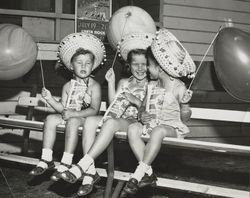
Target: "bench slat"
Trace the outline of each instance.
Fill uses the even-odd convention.
[[[225,153],[225,152],[244,155],[250,155],[250,148],[249,146],[245,146],[230,144],[222,143],[208,142],[195,140],[183,139],[171,138],[165,137],[162,144],[164,144],[176,147],[193,149],[200,150],[217,152],[221,152]],[[32,121],[16,119],[1,117],[0,118],[0,125],[5,126],[17,128],[28,129],[42,131],[44,123],[42,122],[36,121]],[[127,139],[127,135],[126,132],[116,132],[115,137],[119,139]],[[56,129],[60,132],[64,132],[65,128],[65,125],[59,125]],[[143,139],[147,142],[149,137],[143,136]],[[83,128],[79,127],[79,131],[83,130],[81,129]]]

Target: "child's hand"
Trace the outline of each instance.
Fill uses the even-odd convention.
[[[75,111],[74,110],[66,109],[64,109],[61,114],[63,119],[64,120],[68,120],[70,118],[76,116],[74,115]]]
[[[192,91],[188,89],[184,94],[182,100],[181,98],[181,103],[187,103],[191,100],[193,92],[194,91]]]
[[[113,68],[110,68],[105,75],[106,80],[109,82],[111,82],[115,83],[115,74]]]
[[[128,92],[125,92],[123,93],[127,100],[131,103],[137,106],[140,106],[141,102],[137,97],[132,94]]]
[[[140,121],[144,124],[145,124],[151,121],[151,119],[155,119],[156,117],[156,115],[150,114],[149,113],[145,111],[146,112],[143,112],[139,115],[142,115],[140,117]]]
[[[52,98],[51,92],[47,89],[45,88],[43,88],[41,94],[43,98],[47,101]]]

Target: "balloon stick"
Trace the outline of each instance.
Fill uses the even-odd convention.
[[[126,13],[125,18],[125,22],[122,30],[121,37],[122,39],[123,35],[127,21],[128,17],[132,16],[131,15],[131,12],[127,12],[129,13]],[[117,49],[112,63],[111,68],[113,68],[118,54],[118,47]]]
[[[201,66],[204,61],[204,60],[208,53],[215,40],[219,33],[219,32],[222,28],[222,26],[220,26],[213,39],[205,53],[201,61],[200,62],[199,66],[197,68],[195,76],[192,80],[189,85],[188,89],[189,91],[191,87],[198,72]]]

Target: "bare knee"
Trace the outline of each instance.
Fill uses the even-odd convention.
[[[119,122],[115,119],[109,119],[104,122],[106,123],[104,123],[101,131],[105,131],[105,133],[113,134],[118,131],[116,130],[119,128],[118,124],[119,126]]]
[[[84,128],[86,130],[90,130],[94,128],[94,129],[97,128],[99,123],[101,119],[101,117],[94,116],[90,116],[85,119]]]
[[[142,126],[140,123],[134,123],[128,126],[128,138],[130,142],[134,141],[136,139],[140,138],[141,134]]]
[[[60,119],[60,115],[56,114],[51,114],[47,116],[45,120],[45,123],[44,123],[46,127],[54,127],[59,124],[61,117]]]
[[[73,117],[68,119],[66,124],[67,126],[68,127],[73,128],[80,127],[78,126],[82,125],[82,119],[81,118]]]
[[[150,135],[150,142],[153,142],[158,144],[159,143],[160,143],[167,134],[167,128],[166,128],[162,126],[158,126],[156,127],[152,130],[152,131]]]

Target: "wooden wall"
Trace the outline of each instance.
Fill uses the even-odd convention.
[[[239,28],[246,31],[250,32],[250,0],[161,0],[161,5],[162,13],[160,21],[162,22],[163,26],[169,29],[179,38],[190,53],[194,60],[201,60],[213,38],[221,25],[224,25],[225,20],[230,19],[233,21],[235,27]],[[211,48],[208,55],[206,60],[213,60],[212,50]]]

